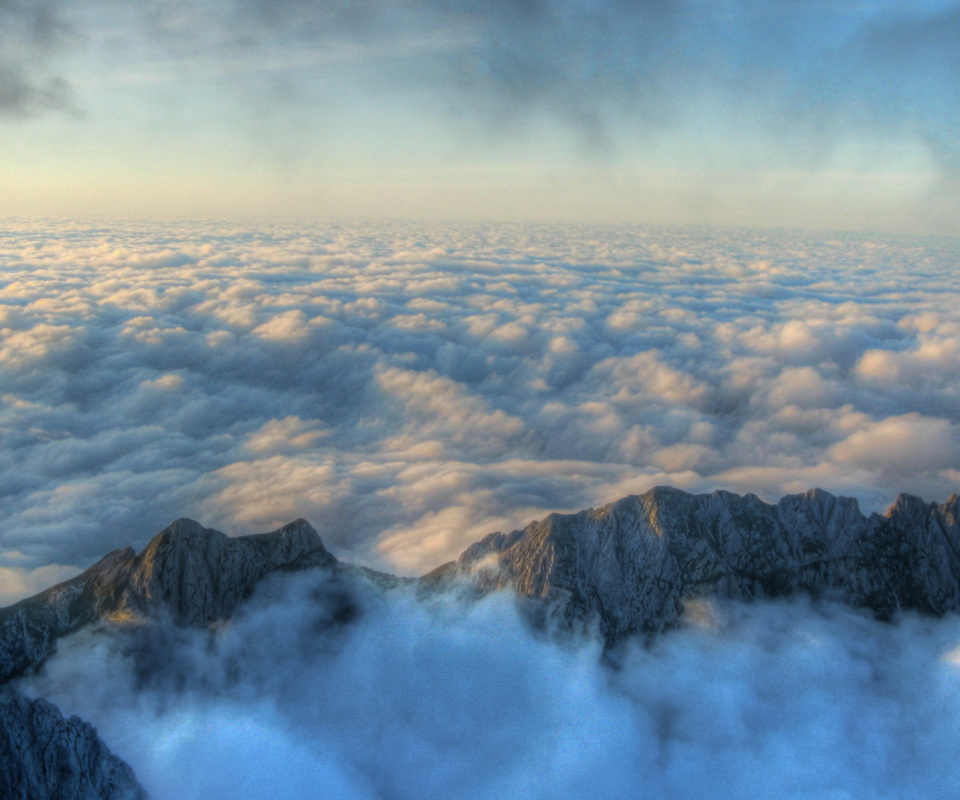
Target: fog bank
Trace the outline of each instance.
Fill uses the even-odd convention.
[[[357,594],[358,616],[345,625],[335,612],[342,596],[323,571],[268,579],[236,617],[215,633],[167,628],[159,624],[101,627],[71,636],[39,675],[22,681],[27,689],[94,723],[109,746],[134,767],[140,780],[157,800],[216,796],[305,798],[328,794],[346,798],[643,797],[657,798],[770,796],[793,798],[948,798],[960,790],[959,747],[955,734],[960,718],[960,674],[951,654],[960,642],[960,621],[952,617],[937,621],[908,617],[887,625],[845,608],[796,602],[701,606],[688,625],[645,645],[633,642],[605,658],[594,641],[557,641],[530,633],[507,595],[492,596],[472,607],[441,595],[424,604],[405,594]]]

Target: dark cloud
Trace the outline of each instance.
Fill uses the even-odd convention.
[[[59,3],[54,0],[40,0],[33,2],[22,0],[2,0],[0,6],[0,118],[19,118],[54,109],[63,110],[71,108],[71,91],[68,83],[51,62],[73,37],[73,32],[64,20]]]

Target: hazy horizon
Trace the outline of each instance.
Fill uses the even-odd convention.
[[[108,0],[0,4],[0,142],[6,163],[0,215],[221,217],[264,214],[408,219],[736,225],[955,234],[960,210],[960,85],[954,63],[960,37],[960,6],[953,0],[783,3],[772,6],[759,0],[640,0],[599,4],[581,0],[468,0],[450,5],[429,0],[356,0],[334,4],[302,0],[189,0],[141,5]]]

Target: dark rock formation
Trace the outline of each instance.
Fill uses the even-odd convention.
[[[57,639],[113,612],[120,604],[128,575],[136,556],[132,547],[111,553],[82,574],[14,605],[0,609],[0,683],[42,663],[55,649]]]
[[[146,794],[137,781],[133,770],[110,751],[98,737],[95,729],[75,716],[65,719],[57,708],[43,699],[32,700],[16,692],[4,689],[0,695],[0,796],[6,800],[145,800]]]
[[[493,533],[418,582],[423,592],[458,585],[478,595],[510,586],[537,618],[559,619],[568,628],[597,624],[609,645],[633,634],[659,632],[680,620],[687,601],[708,597],[742,601],[798,594],[834,598],[888,617],[905,608],[935,615],[960,610],[960,498],[954,496],[940,506],[903,494],[885,515],[862,515],[856,501],[817,490],[784,498],[775,505],[725,492],[694,496],[675,489],[658,488],[595,510],[551,515],[511,534]],[[390,590],[410,581],[339,563],[324,547],[317,532],[302,519],[269,534],[234,538],[182,518],[156,536],[139,556],[130,548],[112,553],[84,573],[0,612],[0,683],[39,665],[55,650],[57,638],[103,618],[143,617],[167,621],[156,630],[184,632],[182,626],[204,626],[229,617],[269,572],[319,567],[332,569],[325,623],[317,628],[318,637],[356,612],[345,580],[362,580]],[[65,720],[51,704],[6,691],[0,697],[0,795],[4,798],[142,798],[131,770],[109,752],[91,727],[76,718]]]
[[[634,633],[659,631],[677,622],[688,599],[711,597],[743,600],[799,594],[834,597],[887,618],[901,608],[937,615],[960,609],[960,498],[953,496],[942,506],[902,494],[885,515],[863,516],[854,499],[838,498],[820,489],[784,498],[772,506],[752,495],[740,496],[725,491],[701,496],[662,487],[599,508],[566,515],[554,514],[511,534],[494,533],[467,549],[459,559],[425,576],[425,582],[440,585],[464,578],[482,593],[510,586],[522,597],[547,601],[568,623],[595,618],[609,643]]]
[[[960,609],[960,499],[954,496],[941,506],[902,494],[885,515],[862,515],[855,499],[835,497],[822,489],[785,497],[775,505],[723,491],[701,496],[663,487],[601,507],[572,514],[553,514],[511,534],[493,533],[466,549],[457,562],[446,564],[421,579],[421,586],[431,591],[458,582],[481,594],[508,587],[570,623],[596,619],[609,642],[640,632],[656,632],[677,623],[687,600],[708,597],[742,600],[798,594],[832,597],[888,617],[903,608],[936,615]],[[335,568],[390,590],[409,581],[338,562],[324,547],[317,532],[302,519],[271,533],[234,538],[182,518],[157,535],[139,556],[130,549],[114,552],[83,574],[0,612],[0,682],[39,664],[54,650],[56,638],[101,618],[127,615],[167,618],[180,625],[201,626],[229,617],[268,572],[315,567]]]
[[[42,663],[55,649],[57,639],[101,618],[120,615],[165,616],[182,625],[203,625],[229,617],[239,603],[252,592],[257,582],[270,571],[336,566],[339,562],[325,549],[318,533],[304,520],[297,520],[272,533],[233,538],[188,519],[179,519],[156,536],[139,556],[130,548],[111,553],[81,575],[0,611],[0,683]]]
[[[156,536],[133,562],[117,610],[152,616],[169,614],[176,623],[184,625],[204,625],[230,616],[238,604],[249,596],[258,581],[269,572],[281,569],[292,570],[318,566],[332,567],[338,562],[324,547],[318,533],[305,520],[299,519],[272,533],[233,538],[188,519],[179,519]]]

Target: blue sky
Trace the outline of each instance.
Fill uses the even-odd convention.
[[[659,0],[597,4],[576,0],[458,0],[358,0],[339,2],[237,0],[125,3],[114,0],[24,3],[7,0],[0,5],[4,56],[0,57],[0,142],[6,163],[0,214],[195,216],[278,215],[741,224],[954,233],[960,194],[960,5],[955,2],[719,2]]]

